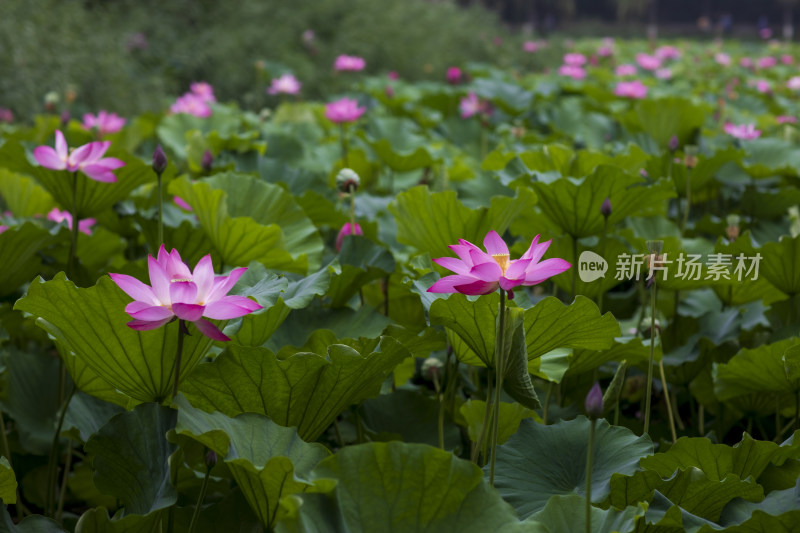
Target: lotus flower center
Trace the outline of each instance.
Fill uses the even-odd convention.
[[[510,254],[493,254],[492,257],[497,263],[501,268],[503,274],[505,274],[507,270],[510,265]]]
[[[174,278],[176,279],[171,279],[171,282],[190,282],[193,280],[190,278]]]

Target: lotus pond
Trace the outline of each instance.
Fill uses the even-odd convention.
[[[798,49],[789,45],[679,44],[652,49],[644,43],[586,40],[544,71],[504,70],[481,64],[454,66],[437,81],[409,83],[392,74],[365,75],[361,58],[341,56],[330,101],[305,101],[301,81],[284,72],[263,87],[270,104],[260,112],[217,100],[211,85],[198,82],[160,112],[122,118],[105,111],[71,119],[59,109],[26,120],[0,114],[0,336],[1,390],[0,529],[13,532],[681,532],[800,532],[800,159]],[[524,49],[534,54],[545,44],[531,41]]]

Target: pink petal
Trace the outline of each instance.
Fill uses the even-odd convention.
[[[113,183],[117,181],[117,178],[112,171],[107,169],[103,166],[90,164],[80,168],[80,171],[92,180],[104,183]]]
[[[536,235],[538,236],[535,236],[531,243],[531,244],[528,249],[521,257],[521,259],[531,259],[533,253],[536,249],[537,248],[540,235]]]
[[[65,138],[63,134],[60,130],[56,130],[55,135],[55,150],[59,158],[66,164],[66,159],[67,161],[69,155],[68,148]]]
[[[212,288],[213,288],[215,276],[210,255],[206,255],[197,263],[192,274],[193,281],[197,286],[197,299],[205,302]]]
[[[133,318],[145,322],[159,322],[166,319],[171,319],[174,313],[167,308],[162,306],[150,306],[143,302],[131,302],[124,310]]]
[[[205,310],[205,306],[196,304],[178,303],[174,303],[172,306],[172,310],[179,319],[194,322],[198,320],[202,317]]]
[[[194,324],[202,334],[214,340],[221,341],[230,341],[230,338],[223,334],[219,328],[213,324],[205,320],[200,319],[193,322]]]
[[[553,240],[550,240],[534,245],[533,242],[531,247],[526,252],[522,257],[524,259],[530,259],[532,264],[538,263],[539,261],[546,252]]]
[[[503,274],[502,269],[498,263],[494,261],[480,264],[473,267],[470,271],[470,275],[471,275],[483,281],[490,282],[497,282]]]
[[[33,150],[34,157],[39,164],[40,165],[46,168],[54,170],[62,170],[66,168],[66,164],[59,156],[56,150],[48,146],[40,146]]]
[[[91,142],[76,149],[70,154],[68,159],[69,163],[76,165],[81,165],[95,163],[106,152],[110,145],[110,141],[96,142]]]
[[[161,304],[166,305],[171,305],[170,292],[170,279],[162,265],[157,260],[151,256],[148,256],[148,261],[149,275],[153,292],[154,294]]]
[[[492,230],[486,235],[483,243],[487,253],[491,255],[508,255],[509,251],[506,244],[496,231]]]
[[[529,268],[525,275],[525,285],[530,285],[538,283],[567,270],[572,266],[569,262],[559,258],[552,258],[541,262],[532,267]]]
[[[497,264],[497,261],[489,254],[478,249],[472,249],[469,251],[471,263],[475,266],[486,263],[490,263]]]
[[[499,280],[499,285],[502,289],[506,291],[510,291],[514,288],[524,283],[525,279],[509,279],[505,277],[501,277]],[[509,295],[511,299],[514,296]]]
[[[510,261],[510,265],[507,269],[504,277],[510,280],[513,279],[523,279],[526,269],[530,266],[531,260],[529,259],[519,259],[519,260]]]
[[[232,289],[247,269],[247,267],[239,267],[230,272],[227,276],[219,276],[215,279],[215,283],[213,288],[206,301],[215,301],[220,299],[228,293],[230,289]]]
[[[152,321],[133,320],[127,323],[128,326],[133,329],[139,331],[153,330],[169,322],[172,319],[170,318],[159,321]]]
[[[151,287],[145,284],[139,280],[131,276],[122,274],[110,273],[110,277],[125,293],[136,301],[147,302],[153,305],[158,305],[160,302],[156,297]]]
[[[169,254],[167,258],[166,271],[171,280],[178,279],[191,279],[192,275],[187,265],[183,262],[177,249],[173,249]]]
[[[495,291],[499,286],[497,282],[488,282],[479,280],[469,284],[456,286],[455,289],[459,292],[468,295],[482,295],[489,294]]]
[[[195,304],[197,301],[198,287],[193,281],[172,281],[169,288],[170,300],[173,306],[178,303],[187,304]]]
[[[459,244],[460,245],[450,245],[449,247],[465,264],[471,268],[473,265],[470,255],[469,251],[472,249],[478,247],[472,247]]]
[[[468,275],[450,275],[452,276],[447,276],[440,279],[431,286],[427,291],[433,293],[447,293],[458,292],[455,288],[456,286],[465,285],[478,281],[475,277]]]
[[[258,303],[245,297],[235,296],[227,296],[206,306],[203,316],[213,319],[224,320],[240,317],[262,308]]]
[[[443,257],[441,258],[433,259],[432,261],[442,267],[457,273],[458,274],[469,274],[469,271],[472,265],[471,264],[467,265],[462,260],[450,257]]]

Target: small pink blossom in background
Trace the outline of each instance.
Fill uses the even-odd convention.
[[[662,46],[657,49],[654,54],[656,58],[663,60],[678,59],[681,57],[681,53],[675,46],[665,45],[667,46]]]
[[[794,62],[794,58],[792,55],[788,54],[783,54],[780,59],[781,59],[781,63],[785,65],[792,65]]]
[[[664,80],[671,79],[672,77],[672,70],[669,68],[660,68],[655,71],[655,74],[656,78]]]
[[[724,132],[736,138],[746,140],[751,140],[760,137],[762,131],[755,129],[755,124],[748,124],[736,125],[732,123],[726,123],[724,126]]]
[[[774,67],[777,63],[777,59],[768,55],[767,57],[762,57],[757,60],[756,65],[758,68],[763,69]]]
[[[513,289],[519,285],[530,286],[538,284],[569,269],[573,265],[561,258],[553,258],[541,261],[552,241],[540,243],[538,234],[533,240],[527,251],[518,260],[511,260],[508,247],[496,231],[492,230],[486,236],[483,241],[485,252],[475,245],[463,239],[459,239],[459,244],[448,246],[458,257],[443,257],[432,260],[438,265],[456,273],[441,278],[430,287],[427,292],[436,293],[453,293],[457,292],[468,295],[483,295],[495,292],[499,288],[509,292],[509,298],[513,298]]]
[[[462,79],[462,70],[458,67],[452,66],[447,69],[446,76],[448,83],[453,84],[457,84],[461,83]]]
[[[10,228],[8,227],[10,226],[5,225],[0,225],[0,234],[1,234]]]
[[[387,75],[387,77],[391,80],[395,80],[399,79],[399,74],[395,71],[390,71]]]
[[[776,119],[779,124],[784,124],[788,123],[795,124],[798,122],[797,118],[793,116],[787,116],[781,115],[783,116],[777,116]]]
[[[653,71],[661,67],[662,63],[661,59],[655,56],[643,53],[638,53],[635,57],[637,63],[640,67],[644,69]]]
[[[312,43],[315,39],[315,33],[314,31],[310,29],[306,29],[302,34],[302,40],[307,44],[308,44]]]
[[[523,51],[530,53],[534,53],[538,51],[540,49],[540,45],[538,42],[534,41],[525,41],[522,46]]]
[[[267,91],[269,95],[286,94],[290,94],[294,95],[299,93],[302,85],[292,74],[284,74],[279,77],[272,79],[271,84]]]
[[[212,110],[207,102],[193,93],[187,93],[177,98],[170,108],[170,112],[177,114],[187,114],[202,118],[206,118],[212,115]]]
[[[10,123],[14,121],[14,116],[13,112],[9,109],[5,108],[0,108],[0,122],[5,122]]]
[[[358,106],[358,101],[353,99],[345,98],[326,104],[325,111],[325,117],[336,123],[352,122],[357,120],[365,113],[366,109]]]
[[[597,51],[597,55],[601,57],[609,57],[613,55],[614,51],[613,47],[603,45],[603,46],[598,47]]]
[[[70,212],[66,211],[61,211],[55,207],[47,214],[47,219],[54,222],[59,223],[66,221],[69,229],[72,229],[72,216]],[[79,220],[78,225],[78,230],[87,235],[91,235],[91,227],[96,223],[96,219],[92,218]]]
[[[767,28],[763,28],[759,31],[759,35],[762,39],[767,40],[771,38],[772,36],[772,31],[770,28],[766,27]]]
[[[577,80],[581,80],[585,79],[586,75],[585,69],[580,66],[570,65],[563,65],[559,68],[558,73],[562,76],[570,77]]]
[[[767,93],[771,91],[771,85],[769,81],[761,79],[761,80],[750,81],[749,85],[754,86],[759,93]]]
[[[174,196],[173,201],[176,205],[182,209],[189,211],[193,211],[193,208],[181,198],[178,196]]]
[[[337,57],[334,64],[334,69],[338,71],[360,71],[364,69],[366,64],[363,58],[356,56],[343,55]]]
[[[631,76],[636,75],[638,71],[635,65],[629,64],[622,64],[617,66],[614,73],[618,76]]]
[[[479,114],[488,112],[488,104],[480,99],[475,93],[471,92],[460,100],[459,107],[462,118],[468,118]]]
[[[113,113],[109,113],[102,109],[97,115],[88,114],[84,114],[83,119],[83,128],[90,129],[96,128],[101,135],[114,133],[122,129],[127,120]]]
[[[148,255],[148,267],[151,286],[146,285],[137,279],[123,274],[109,274],[112,279],[133,301],[126,306],[125,311],[134,319],[126,324],[134,330],[143,331],[155,329],[177,318],[193,323],[203,335],[218,341],[230,341],[216,325],[204,319],[226,320],[243,316],[263,307],[247,297],[227,294],[247,269],[246,267],[235,268],[228,276],[215,276],[210,255],[203,256],[191,272],[175,248],[169,254],[162,243],[157,258]]]
[[[635,99],[641,99],[646,97],[648,88],[638,80],[632,81],[622,81],[618,83],[613,93],[619,97],[623,97]]]
[[[731,63],[731,58],[729,54],[721,52],[715,54],[714,58],[716,62],[720,65],[725,66],[729,66]]]
[[[349,222],[344,224],[340,230],[337,235],[335,247],[337,252],[340,252],[344,241],[344,238],[349,235],[363,235],[363,231],[360,225],[356,222],[354,226]]]
[[[502,45],[503,41],[501,37],[498,36],[493,38],[493,44],[498,47]]]
[[[579,53],[569,53],[564,55],[563,60],[565,65],[571,66],[575,66],[579,67],[585,65],[587,61],[586,55]]]
[[[794,76],[788,80],[786,84],[787,88],[791,89],[792,90],[800,90],[800,76]]]
[[[645,170],[647,169],[640,169],[640,175],[643,177],[649,177],[649,173]]]
[[[190,86],[191,93],[195,95],[199,98],[205,102],[210,103],[217,102],[213,91],[213,87],[206,82],[193,82]]]
[[[751,68],[755,65],[752,59],[748,57],[744,57],[740,59],[739,64],[741,67],[746,68]]]
[[[102,157],[111,145],[110,141],[89,143],[75,149],[69,150],[64,135],[59,129],[55,131],[55,149],[49,146],[40,146],[34,149],[33,155],[39,165],[52,170],[66,170],[70,172],[81,172],[91,179],[101,182],[116,182],[117,178],[112,171],[125,166],[125,162],[115,158],[106,158]]]

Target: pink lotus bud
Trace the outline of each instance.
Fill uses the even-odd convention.
[[[155,173],[160,176],[165,170],[167,166],[168,161],[166,156],[160,144],[159,144],[155,150],[153,154],[152,163],[152,167]]]
[[[673,135],[670,140],[668,144],[668,149],[672,152],[676,151],[679,147],[679,140],[677,136]]]
[[[603,400],[603,394],[598,382],[595,382],[586,397],[585,402],[585,409],[587,416],[591,419],[597,419],[602,417],[604,409]]]
[[[462,70],[458,67],[452,66],[447,69],[446,78],[449,84],[459,84],[462,80]]]
[[[205,458],[205,462],[206,466],[209,470],[215,466],[217,462],[217,454],[212,450],[206,454]]]
[[[205,172],[210,172],[212,168],[214,159],[213,155],[209,150],[205,150],[205,151],[202,157],[201,164],[202,167]]]
[[[363,231],[361,227],[358,223],[355,223],[354,230],[352,224],[348,222],[343,225],[337,236],[336,243],[336,248],[337,252],[340,252],[345,237],[349,235],[363,235]]]
[[[606,218],[609,217],[612,212],[612,205],[609,198],[607,197],[606,197],[601,206],[601,211],[602,215]]]

